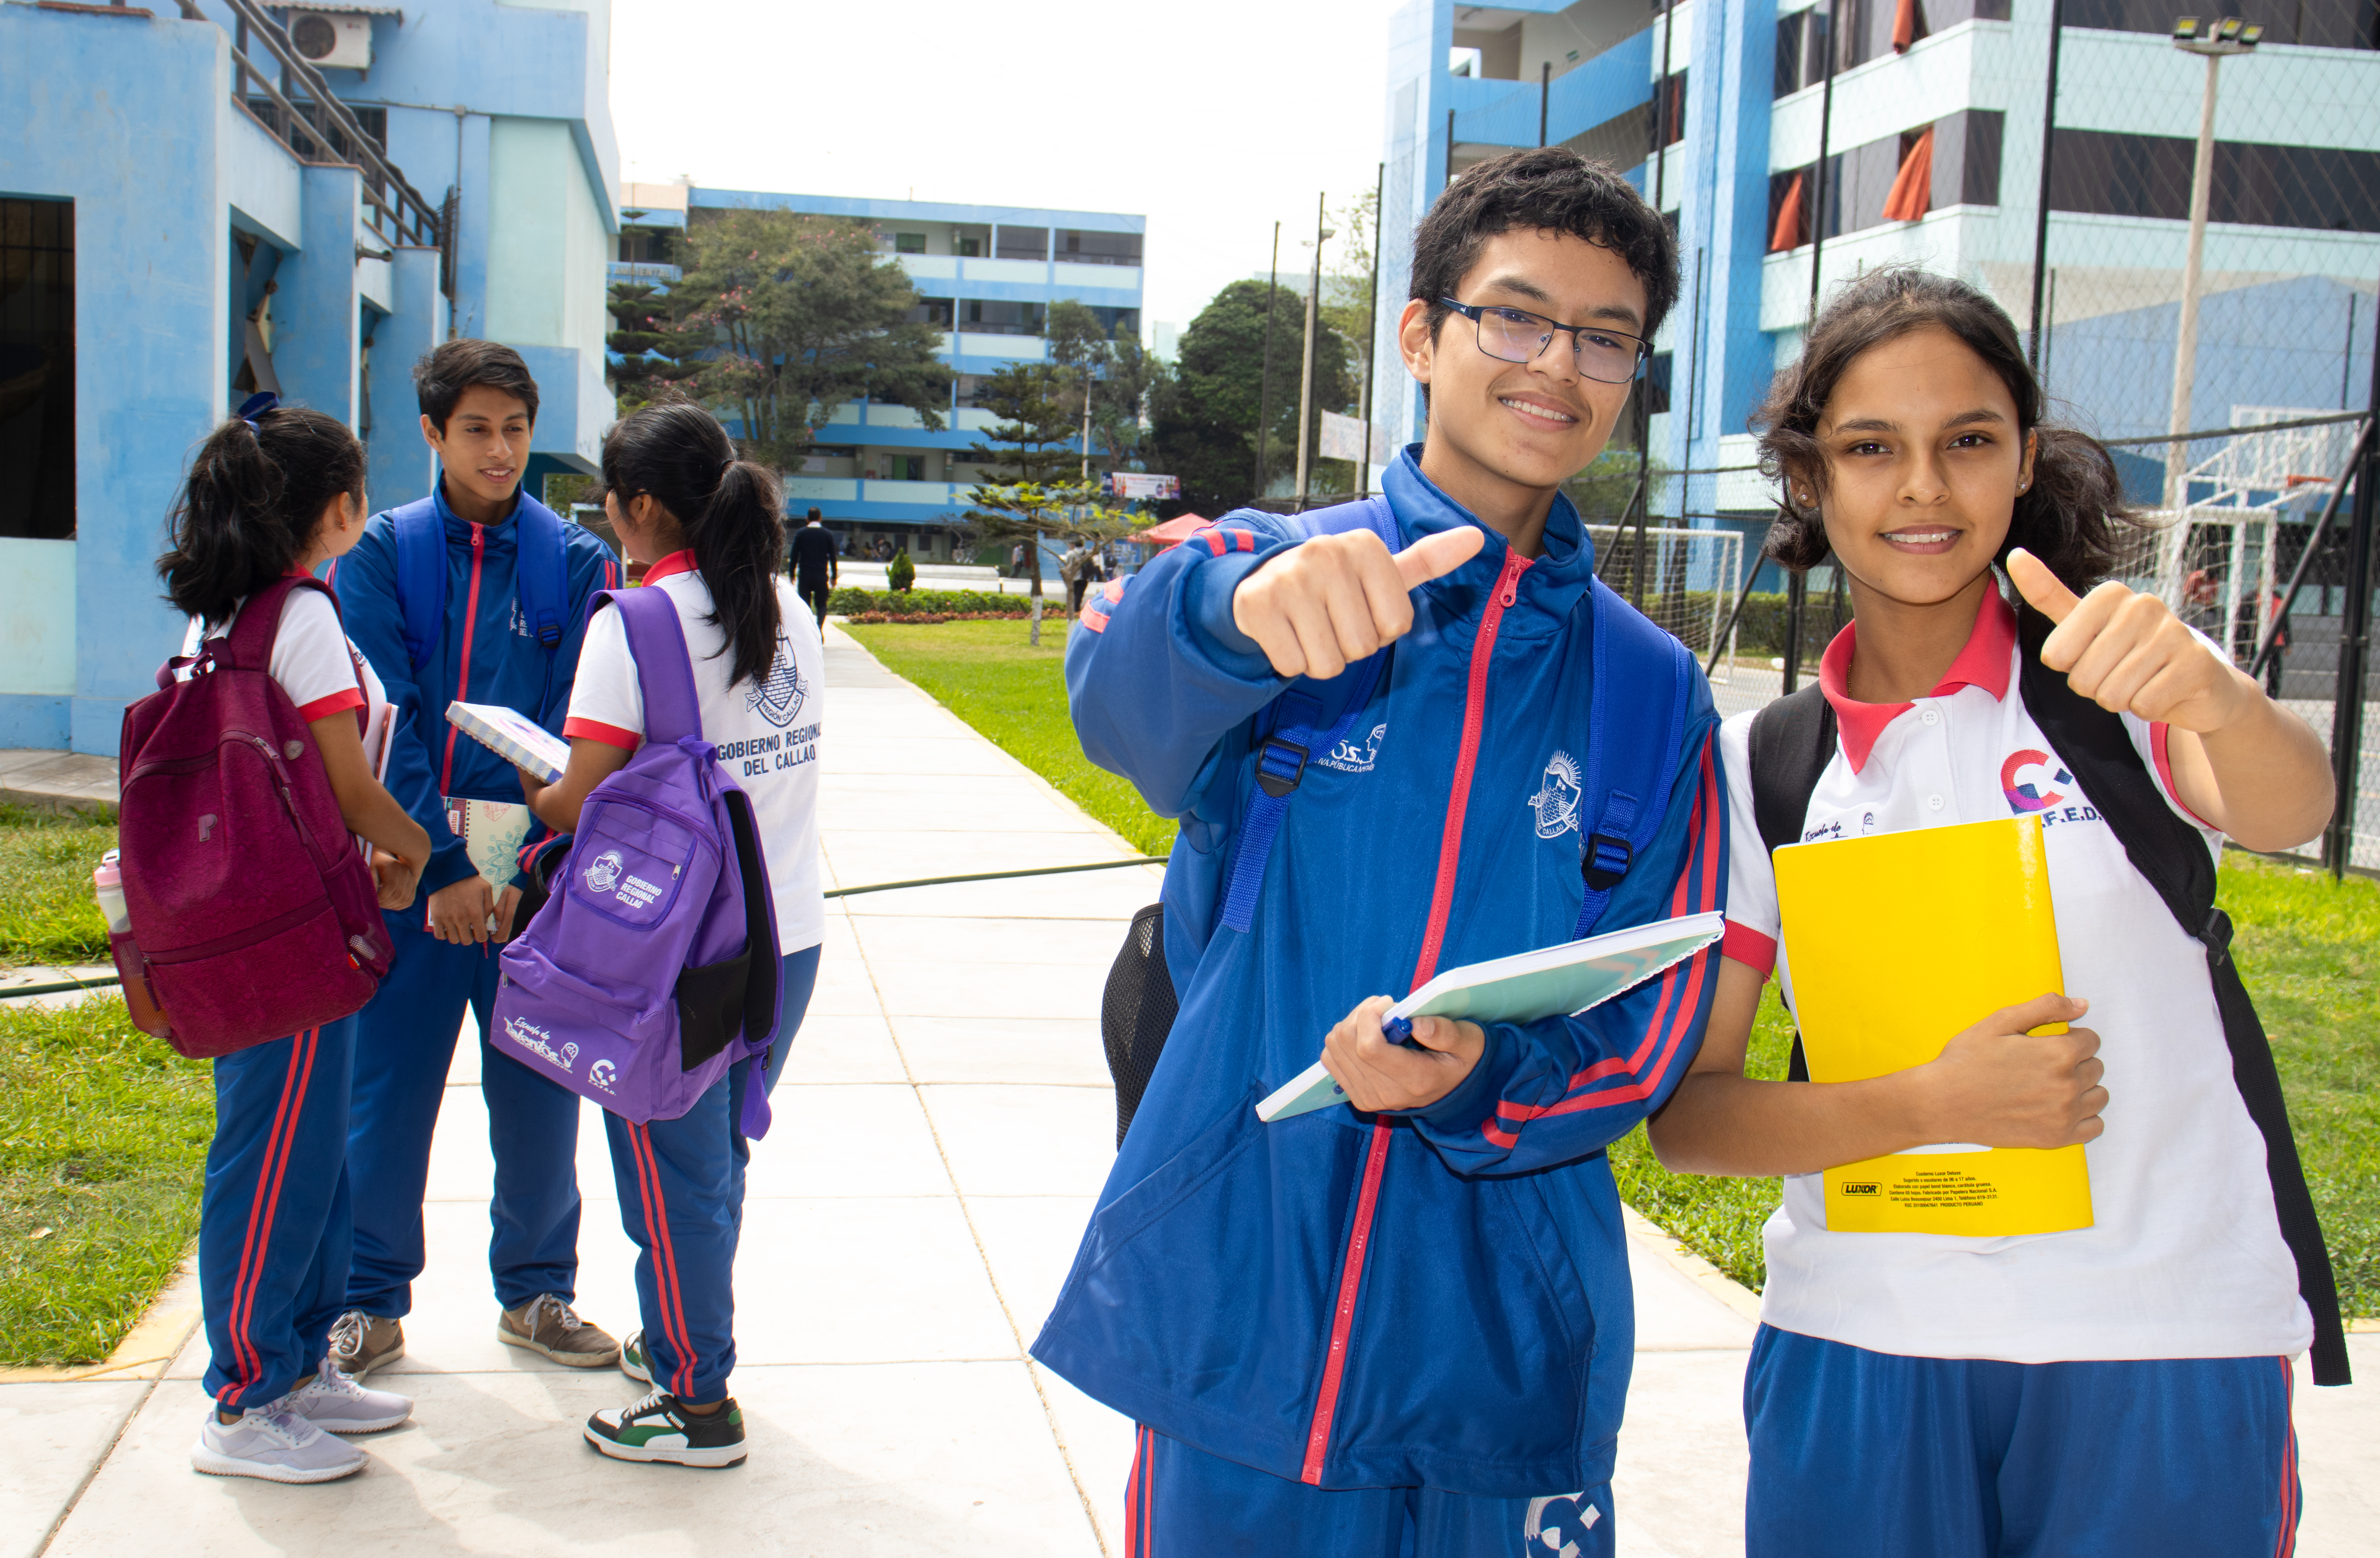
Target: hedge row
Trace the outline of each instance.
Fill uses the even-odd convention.
[[[1735,648],[1739,655],[1781,655],[1786,642],[1787,596],[1781,592],[1755,592],[1746,597],[1736,623]],[[1687,638],[1706,656],[1712,597],[1709,590],[1685,590],[1664,596],[1649,593],[1645,603],[1647,614],[1665,624],[1692,626]],[[1828,601],[1823,592],[1814,592],[1805,603],[1804,659],[1820,652],[1832,635]],[[1722,608],[1718,627],[1726,627],[1726,611]],[[1624,594],[1624,580],[1619,586]]]
[[[1030,597],[971,590],[869,590],[843,587],[831,592],[827,607],[831,614],[855,617],[865,615],[905,620],[925,615],[1009,616],[1030,615]],[[1044,611],[1057,609],[1062,604],[1054,597],[1044,597]]]

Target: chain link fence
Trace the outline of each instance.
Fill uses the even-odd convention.
[[[2232,406],[2227,432],[2182,440],[2184,507],[2143,508],[2124,536],[2110,577],[2163,600],[2329,743],[2350,720],[2363,733],[2353,757],[2361,777],[2338,838],[2339,865],[2380,871],[2380,733],[2372,709],[2380,700],[2380,668],[2366,661],[2360,688],[2339,676],[2343,646],[2359,630],[2349,611],[2357,525],[2373,523],[2356,502],[2363,417],[2296,406]],[[1852,618],[1846,581],[1838,567],[1820,564],[1797,584],[1760,555],[1774,501],[1754,467],[1648,474],[1649,503],[1629,492],[1620,513],[1587,515],[1602,578],[1682,640],[1706,664],[1721,716],[1756,709],[1815,676],[1824,649]],[[2117,457],[2163,466],[2168,436],[2110,441]],[[2326,859],[2324,840],[2295,851],[2310,860]],[[2363,623],[2380,609],[2367,584]]]

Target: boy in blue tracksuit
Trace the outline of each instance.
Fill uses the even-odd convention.
[[[1611,1553],[1609,1477],[1633,1342],[1621,1210],[1603,1149],[1666,1099],[1699,1046],[1716,956],[1708,951],[1582,1016],[1516,1025],[1417,1020],[1413,1049],[1382,1035],[1386,1004],[1438,970],[1570,940],[1588,890],[1581,850],[1600,798],[1585,795],[1594,616],[1593,551],[1559,484],[1600,452],[1676,287],[1674,247],[1662,220],[1609,167],[1553,148],[1512,153],[1474,168],[1445,193],[1420,229],[1400,344],[1429,397],[1427,437],[1383,474],[1400,551],[1366,529],[1294,542],[1292,525],[1244,510],[1099,595],[1068,645],[1069,689],[1085,750],[1183,823],[1166,879],[1165,950],[1181,1010],[1035,1357],[1140,1424],[1126,1551],[1370,1558]],[[1690,675],[1676,728],[1607,728],[1607,742],[1667,743],[1646,806],[1660,818],[1609,891],[1600,931],[1721,907],[1725,817],[1707,687]],[[1218,911],[1246,834],[1266,710],[1298,677],[1327,706],[1341,673],[1387,644],[1386,664],[1345,738],[1311,751],[1273,839],[1247,931]],[[1254,1104],[1312,1063],[1318,1044],[1349,1103],[1266,1126]]]
[[[465,339],[442,344],[415,371],[425,436],[440,455],[440,480],[428,499],[376,517],[332,576],[353,639],[386,686],[395,715],[385,784],[434,842],[419,887],[427,907],[385,916],[397,948],[394,971],[358,1017],[348,1155],[356,1213],[353,1261],[333,1352],[343,1369],[357,1377],[401,1356],[411,1284],[425,1265],[423,1200],[431,1143],[466,1003],[485,1029],[498,973],[495,944],[508,936],[525,882],[519,863],[546,834],[526,811],[516,768],[445,722],[450,700],[507,705],[559,733],[572,689],[589,595],[618,584],[617,560],[593,533],[562,521],[519,488],[539,396],[519,354],[496,343]],[[480,1065],[494,1163],[490,1261],[500,1308],[498,1338],[576,1367],[601,1367],[617,1358],[616,1342],[573,1312],[580,1201],[574,1168],[579,1105],[574,1094],[483,1044]],[[430,546],[443,536],[443,615],[415,649],[406,641],[406,590],[424,583],[401,566],[398,529],[410,520]],[[524,574],[544,566],[561,599],[540,603]],[[561,546],[558,570],[550,553],[523,560],[523,548]]]

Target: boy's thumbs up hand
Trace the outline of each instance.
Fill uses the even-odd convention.
[[[1239,584],[1232,600],[1233,623],[1263,650],[1277,675],[1328,679],[1409,631],[1414,618],[1410,590],[1457,568],[1478,554],[1486,540],[1484,531],[1469,526],[1427,536],[1392,555],[1378,536],[1366,529],[1313,538],[1272,558]]]
[[[2079,598],[2040,561],[2020,547],[2006,561],[2010,578],[2025,599],[2057,625],[2043,645],[2040,659],[2050,669],[2065,673],[2072,688],[2108,710],[2206,735],[2224,728],[2254,706],[2264,696],[2255,685],[2192,634],[2158,597],[2136,592],[2111,579]]]

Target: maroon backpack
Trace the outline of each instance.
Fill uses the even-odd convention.
[[[120,739],[122,882],[140,968],[178,1053],[200,1058],[220,1055],[338,1019],[362,1007],[388,970],[395,948],[381,918],[372,873],[344,822],[307,721],[267,669],[285,603],[292,589],[316,589],[337,603],[329,587],[309,577],[279,578],[247,600],[227,637],[203,639],[196,655],[171,659],[158,674],[159,691],[127,709]]]

